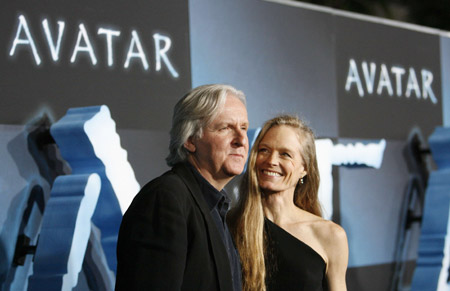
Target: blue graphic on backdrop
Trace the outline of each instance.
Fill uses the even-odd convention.
[[[449,230],[450,196],[450,128],[437,127],[429,139],[429,143],[433,158],[436,163],[438,170],[431,172],[428,182],[428,186],[426,191],[422,222],[421,234],[419,242],[418,258],[416,262],[416,267],[412,283],[412,291],[438,290],[436,291],[448,290],[449,268],[449,262],[450,258],[448,253],[450,248]]]
[[[56,177],[68,173],[67,168],[60,157],[55,144],[48,141],[50,123],[47,117],[43,116],[34,120],[25,126],[5,125],[0,125],[0,159],[2,163],[0,170],[0,176],[2,193],[0,200],[1,209],[0,214],[0,290],[25,290],[32,267],[32,256],[27,255],[32,251],[31,246],[36,244],[46,203],[49,198],[51,186]]]
[[[42,226],[34,259],[33,274],[29,279],[28,290],[70,290],[78,284],[78,275],[81,270],[91,231],[91,220],[100,193],[101,183],[100,177],[96,174],[58,176],[55,181],[51,192],[51,196],[46,206],[43,218]]]
[[[108,106],[98,106],[69,109],[64,117],[52,126],[50,130],[60,150],[62,157],[68,162],[72,169],[72,175],[97,173],[101,180],[101,188],[96,209],[92,217],[92,222],[101,230],[101,243],[110,269],[115,273],[116,269],[116,248],[118,232],[123,213],[140,187],[135,178],[133,170],[127,160],[127,152],[120,147],[120,139],[115,130],[115,123],[111,118]]]

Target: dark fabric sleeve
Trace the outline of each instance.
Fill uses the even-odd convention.
[[[180,197],[174,194],[175,188],[170,187],[145,187],[138,195],[124,216],[122,222],[119,234],[117,253],[118,263],[116,282],[116,290],[180,290],[183,280],[187,249],[187,229],[185,201],[180,201]]]

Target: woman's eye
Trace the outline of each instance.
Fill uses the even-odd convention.
[[[288,153],[282,153],[282,157],[283,156],[291,158],[291,155]]]

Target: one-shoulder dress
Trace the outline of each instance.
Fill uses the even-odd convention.
[[[267,247],[266,266],[266,286],[268,291],[279,290],[318,291],[328,290],[327,280],[325,276],[326,264],[322,257],[314,250],[309,246],[298,239],[266,218],[265,221],[265,230],[268,243]]]

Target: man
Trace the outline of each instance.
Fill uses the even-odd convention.
[[[225,219],[230,201],[223,188],[231,179],[243,171],[248,152],[248,140],[247,135],[248,121],[244,94],[230,86],[224,85],[206,85],[194,89],[180,100],[174,108],[172,128],[170,134],[170,153],[166,160],[172,169],[144,186],[124,215],[119,234],[117,253],[118,262],[116,290],[241,290],[241,279],[239,257],[231,238]]]

